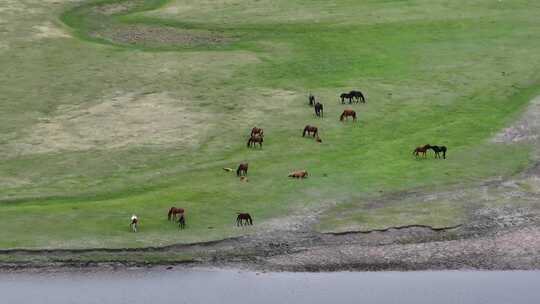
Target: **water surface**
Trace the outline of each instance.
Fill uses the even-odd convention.
[[[141,303],[200,303],[209,304],[213,303],[300,304],[336,304],[341,303],[362,304],[370,303],[385,304],[390,303],[409,304],[454,304],[458,303],[487,304],[525,304],[540,303],[540,271],[524,272],[478,272],[456,271],[430,272],[348,272],[326,273],[262,273],[228,270],[133,270],[120,272],[33,274],[0,274],[0,303],[18,304],[36,303],[45,304],[128,303],[132,304]]]

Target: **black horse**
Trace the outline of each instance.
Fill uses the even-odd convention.
[[[317,102],[314,106],[316,116],[319,117],[323,117],[323,105],[321,103]]]
[[[311,94],[309,94],[309,104],[310,106],[314,106],[315,102],[315,96],[314,96]]]
[[[236,225],[239,226],[244,226],[244,222],[245,224],[246,225],[253,225],[253,221],[252,218],[249,213],[237,213]]]
[[[355,100],[357,104],[360,100],[360,102],[365,103],[366,101],[364,95],[359,91],[353,90],[349,92],[350,98]]]
[[[181,214],[179,217],[178,221],[179,225],[179,227],[180,229],[184,229],[185,227],[185,218],[184,214]]]
[[[429,146],[429,149],[432,149],[435,153],[435,158],[440,158],[441,155],[439,154],[442,152],[443,159],[446,159],[446,155],[447,149],[445,146]]]
[[[342,93],[340,96],[342,104],[343,104],[345,103],[345,99],[348,99],[349,100],[349,104],[353,103],[352,102],[353,96],[349,93]]]

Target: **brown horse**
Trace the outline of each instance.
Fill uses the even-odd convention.
[[[176,220],[178,215],[183,217],[185,210],[182,208],[171,207],[168,212],[168,220],[171,221],[171,218],[174,222]]]
[[[306,170],[302,170],[300,171],[296,171],[289,174],[288,177],[294,178],[298,178],[298,179],[302,178],[307,178],[308,176],[308,172]]]
[[[356,122],[356,112],[354,110],[350,109],[345,109],[341,115],[340,117],[340,121],[344,121],[342,120],[347,119],[348,121],[348,117],[352,117],[354,122],[355,120]]]
[[[321,117],[325,116],[323,114],[323,105],[321,103],[317,102],[314,106],[315,113],[317,117]]]
[[[248,148],[253,146],[254,148],[257,143],[258,143],[261,149],[262,149],[263,142],[264,140],[262,136],[260,135],[253,135],[255,136],[251,136],[247,143],[247,146]]]
[[[253,225],[253,221],[252,218],[249,213],[237,213],[236,225],[239,226],[244,226],[244,221],[245,223],[245,225]]]
[[[426,154],[428,150],[429,150],[431,146],[428,144],[426,144],[426,145],[415,148],[415,151],[414,149],[413,153],[417,158],[421,153],[423,157],[426,157]]]
[[[264,136],[264,132],[262,128],[260,128],[254,127],[251,131],[251,137],[254,137],[252,136],[258,135],[262,137]]]
[[[248,163],[241,163],[238,167],[237,171],[236,172],[237,176],[247,175],[248,169]]]
[[[306,125],[303,131],[303,135],[302,135],[304,138],[307,132],[308,136],[312,135],[314,137],[318,136],[318,128],[314,126],[308,125]]]

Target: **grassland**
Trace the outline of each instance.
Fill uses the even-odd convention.
[[[299,214],[338,204],[321,226],[328,230],[352,225],[366,229],[414,223],[438,226],[459,222],[466,217],[464,206],[404,202],[404,206],[384,206],[367,212],[369,198],[410,189],[430,190],[474,183],[493,176],[509,176],[524,169],[531,162],[529,146],[493,144],[489,138],[517,117],[531,98],[540,92],[539,58],[540,5],[526,1],[376,1],[254,1],[239,0],[201,1],[182,0],[164,1],[126,1],[66,1],[9,0],[0,6],[0,64],[2,71],[0,78],[0,151],[4,157],[0,165],[0,248],[75,248],[152,246],[215,239],[273,227],[273,220],[288,214]],[[338,93],[356,88],[366,91],[368,104],[353,106],[360,114],[358,123],[340,123],[337,118],[344,107],[337,100]],[[427,142],[449,146],[449,160],[415,160],[410,153],[414,147]],[[188,230],[181,232],[165,221],[166,209],[174,204],[188,209]],[[254,124],[266,129],[265,148],[257,152],[245,148],[246,135]],[[236,211],[249,211],[261,225],[251,230],[233,228],[232,223]],[[250,162],[250,183],[242,183],[220,169],[234,166],[241,161]],[[316,119],[306,103],[308,91],[313,93],[325,104],[325,120]],[[309,123],[320,127],[323,145],[300,137],[302,127]],[[141,233],[128,234],[126,221],[133,212],[142,217]],[[305,181],[289,181],[286,176],[292,169],[306,169],[313,175]],[[143,32],[134,40],[124,37]],[[143,33],[158,33],[159,39]]]

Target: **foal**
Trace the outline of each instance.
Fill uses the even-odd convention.
[[[185,227],[185,217],[183,213],[179,216],[178,222],[179,224],[179,228],[183,230]]]

